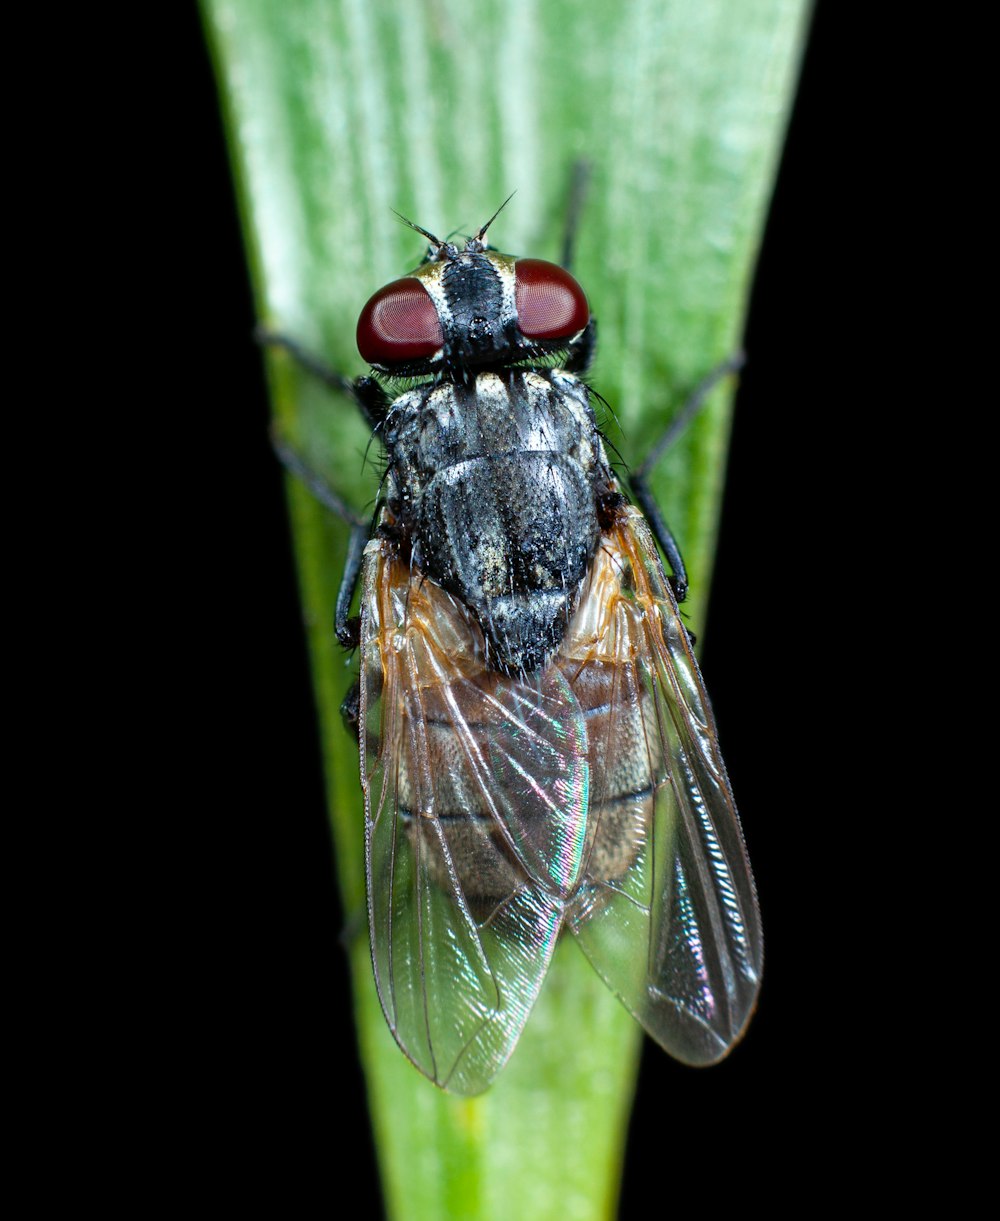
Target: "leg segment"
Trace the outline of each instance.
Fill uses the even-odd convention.
[[[338,640],[347,648],[356,648],[359,642],[359,624],[357,618],[350,617],[350,607],[360,574],[364,550],[371,533],[370,522],[360,516],[344,501],[284,443],[275,440],[274,447],[277,455],[286,469],[300,479],[323,505],[350,525],[351,531],[344,571],[336,600],[335,617],[335,629]]]
[[[336,600],[335,629],[338,640],[347,648],[356,648],[359,642],[359,621],[350,616],[350,607],[360,575],[364,550],[371,533],[370,522],[361,517],[282,441],[274,439],[276,453],[286,469],[302,480],[320,503],[349,524],[351,531],[344,571]],[[377,429],[386,417],[390,404],[389,396],[374,379],[365,376],[352,381],[310,353],[290,337],[258,328],[254,335],[259,343],[284,348],[300,365],[330,388],[345,394],[355,402],[370,425]]]
[[[723,362],[710,372],[696,388],[683,407],[637,469],[629,474],[629,484],[635,500],[647,518],[655,536],[669,563],[673,574],[669,579],[678,602],[682,602],[686,596],[688,583],[686,569],[675,539],[666,524],[648,484],[649,474],[654,466],[702,407],[711,391],[723,378],[739,371],[745,364],[745,355],[741,350]]]
[[[283,348],[306,370],[330,388],[346,395],[354,401],[370,425],[375,429],[384,419],[391,404],[388,395],[374,378],[364,377],[353,380],[333,369],[325,362],[307,351],[290,337],[258,327],[254,334],[257,342],[263,345]]]
[[[582,158],[573,163],[571,175],[570,192],[561,256],[561,265],[567,270],[571,270],[575,251],[575,242],[584,203],[588,189],[591,170],[590,163]]]

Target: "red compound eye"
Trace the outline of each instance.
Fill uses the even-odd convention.
[[[582,330],[589,322],[589,307],[582,289],[572,276],[560,266],[545,261],[532,259],[519,259],[515,264],[515,298],[520,329],[525,338],[542,339],[555,339],[568,338]]]
[[[403,278],[390,283],[373,295],[362,310],[357,327],[357,345],[362,358],[371,364],[384,365],[408,363],[429,358],[443,345],[444,335],[435,305],[422,284],[414,278]]]

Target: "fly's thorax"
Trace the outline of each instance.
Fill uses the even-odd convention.
[[[451,466],[477,458],[542,453],[565,459],[579,467],[588,482],[594,485],[607,466],[587,387],[574,375],[556,369],[480,373],[470,384],[448,381],[420,387],[402,395],[393,405],[383,438],[395,487],[415,504],[433,478]]]
[[[536,669],[560,642],[598,540],[597,490],[609,477],[586,385],[571,375],[554,369],[480,373],[471,384],[447,382],[414,390],[395,403],[385,438],[390,464],[389,505],[408,533],[415,563],[425,575],[462,600],[480,621],[497,668],[524,673]]]

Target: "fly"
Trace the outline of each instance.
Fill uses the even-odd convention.
[[[630,481],[631,503],[610,466],[583,375],[593,355],[596,331],[585,293],[563,266],[497,253],[484,240],[494,217],[461,247],[425,232],[429,253],[417,269],[377,291],[361,311],[356,342],[375,375],[352,382],[307,361],[355,400],[385,447],[386,469],[373,530],[285,452],[282,458],[352,525],[352,540],[337,608],[337,637],[360,652],[360,677],[344,711],[358,735],[365,814],[368,918],[375,980],[386,1021],[403,1052],[436,1084],[461,1095],[483,1091],[509,1058],[537,997],[560,933],[568,929],[604,981],[659,1045],[685,1064],[719,1061],[743,1034],[755,1004],[762,967],[760,920],[753,881],[707,695],[678,608],[687,588],[683,562],[645,484],[649,460]],[[403,378],[410,387],[394,397],[386,380]],[[348,613],[360,586],[360,617]],[[674,574],[665,576],[657,540]]]

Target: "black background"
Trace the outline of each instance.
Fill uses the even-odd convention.
[[[850,1009],[850,944],[839,935],[848,820],[845,736],[852,713],[851,656],[844,647],[851,601],[841,582],[849,562],[838,508],[852,423],[842,359],[845,269],[853,259],[840,190],[851,157],[842,68],[850,33],[834,5],[819,3],[752,300],[710,616],[704,639],[704,667],[760,890],[768,957],[760,1009],[743,1044],[725,1064],[706,1072],[686,1071],[647,1043],[628,1150],[621,1217],[646,1216],[653,1198],[664,1208],[709,1202],[730,1207],[788,1164],[826,1163],[840,1139],[833,1117],[847,1087],[845,1050],[855,1018]],[[299,1173],[373,1201],[376,1180],[353,1032],[346,966],[336,940],[343,921],[335,892],[309,680],[279,472],[267,442],[268,411],[259,354],[251,341],[253,313],[211,71],[194,15],[177,40],[177,79],[184,82],[177,171],[194,183],[186,253],[198,291],[185,293],[181,362],[197,368],[198,394],[179,417],[187,441],[179,494],[204,511],[187,553],[197,677],[190,722],[199,792],[186,825],[203,890],[195,932],[188,912],[178,918],[182,1028],[195,1070],[192,1109],[213,1131],[220,1161],[251,1159],[260,1175]]]

